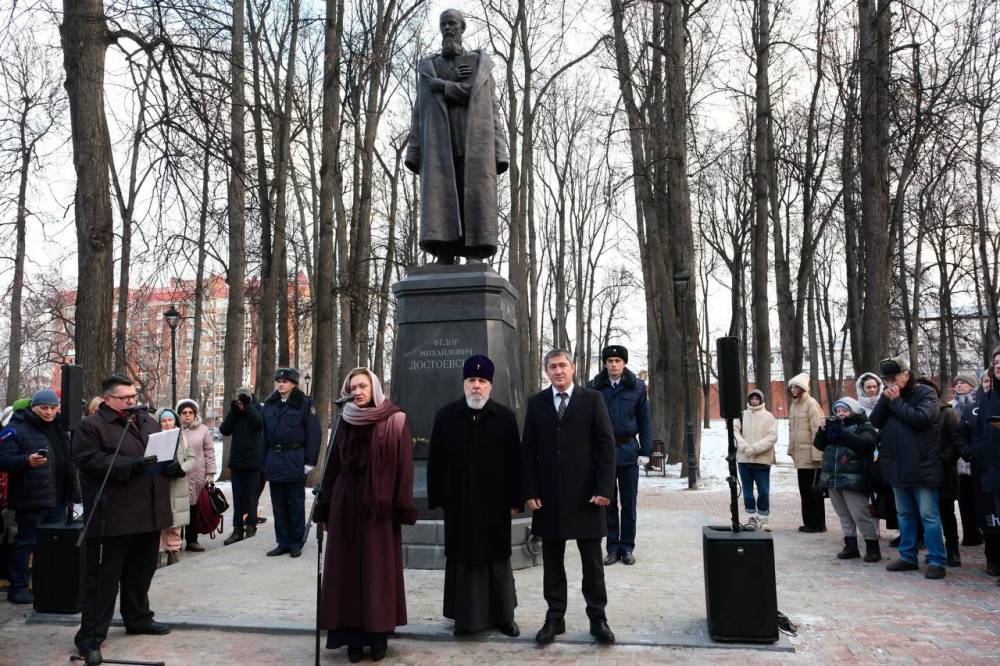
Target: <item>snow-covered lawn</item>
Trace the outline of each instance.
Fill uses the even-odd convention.
[[[699,490],[714,491],[728,490],[728,464],[726,460],[728,441],[726,426],[724,420],[713,420],[710,428],[702,430],[700,468]],[[775,449],[777,463],[771,470],[771,492],[797,491],[796,473],[790,457],[786,454],[788,443],[788,423],[786,419],[778,419],[778,442]],[[644,487],[659,488],[672,491],[687,489],[687,477],[680,478],[681,464],[667,465],[665,478],[657,471],[650,471],[648,478],[643,470],[640,474],[641,482]]]

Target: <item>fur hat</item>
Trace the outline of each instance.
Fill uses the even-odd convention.
[[[606,362],[609,358],[614,357],[621,358],[627,365],[628,361],[628,351],[624,346],[618,345],[611,345],[606,347],[602,350],[601,357],[602,364]]]
[[[187,398],[188,399],[183,399],[178,402],[174,409],[175,413],[179,415],[184,407],[189,407],[193,409],[196,416],[199,414],[199,406],[197,402],[193,399]]]
[[[300,374],[298,370],[294,368],[278,367],[274,376],[274,381],[285,380],[290,381],[297,385],[300,379]]]

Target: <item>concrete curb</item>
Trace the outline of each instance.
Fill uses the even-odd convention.
[[[765,652],[794,653],[796,649],[785,634],[779,634],[779,640],[774,644],[726,643],[712,641],[707,634],[701,635],[690,634],[658,635],[631,633],[616,633],[616,645],[624,646],[672,648],[750,650]],[[214,630],[231,632],[279,635],[313,635],[315,627],[303,623],[264,621],[251,623],[228,621],[222,618],[191,617],[176,622],[168,617],[162,617],[157,619],[179,630]],[[433,642],[485,643],[534,643],[532,633],[528,632],[517,638],[511,638],[498,633],[486,632],[470,636],[454,637],[450,629],[443,626],[424,624],[411,624],[397,630],[394,634],[395,638]],[[79,615],[69,615],[32,612],[25,620],[26,624],[69,626],[79,626]],[[556,643],[579,645],[597,644],[587,632],[568,632],[558,638]],[[123,627],[121,620],[117,616],[112,622],[112,626]]]

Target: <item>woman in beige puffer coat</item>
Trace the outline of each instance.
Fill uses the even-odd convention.
[[[214,443],[211,433],[199,417],[199,407],[197,402],[191,399],[185,399],[178,402],[176,412],[180,417],[182,430],[195,460],[194,468],[187,474],[190,508],[192,519],[197,501],[203,487],[214,481],[217,468]],[[198,533],[188,528],[185,533],[187,551],[203,552],[205,548],[198,543]]]
[[[179,552],[182,545],[181,528],[189,524],[190,520],[189,489],[186,476],[171,480],[170,489],[171,511],[173,517],[171,527],[161,531],[160,553],[162,565],[170,565],[179,561]],[[195,464],[195,459],[181,431],[178,441],[175,459],[186,474],[191,472]],[[179,428],[177,415],[170,408],[162,408],[156,412],[155,416],[163,431]]]
[[[749,517],[749,523],[766,531],[770,531],[769,522],[769,482],[771,466],[775,463],[774,447],[777,441],[777,424],[775,418],[765,407],[763,391],[754,390],[747,396],[748,408],[743,412],[742,420],[734,423],[735,436],[737,441],[737,457],[738,469],[744,497],[744,505]],[[757,489],[756,500],[753,490],[755,484]]]
[[[812,533],[825,531],[825,504],[822,492],[814,487],[820,470],[823,453],[813,446],[814,436],[825,416],[820,404],[809,394],[809,376],[805,373],[800,373],[788,381],[788,390],[791,397],[788,420],[789,434],[788,455],[792,457],[797,473],[803,523],[799,528],[800,532]]]

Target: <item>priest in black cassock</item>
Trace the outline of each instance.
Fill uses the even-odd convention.
[[[513,411],[490,398],[495,365],[484,355],[474,355],[463,364],[464,397],[439,409],[436,414],[431,435],[427,474],[428,501],[430,506],[444,511],[446,570],[444,589],[444,616],[455,621],[454,634],[461,635],[495,627],[508,636],[519,636],[519,629],[513,617],[517,603],[511,561],[511,516],[521,511],[520,442],[518,426]]]

